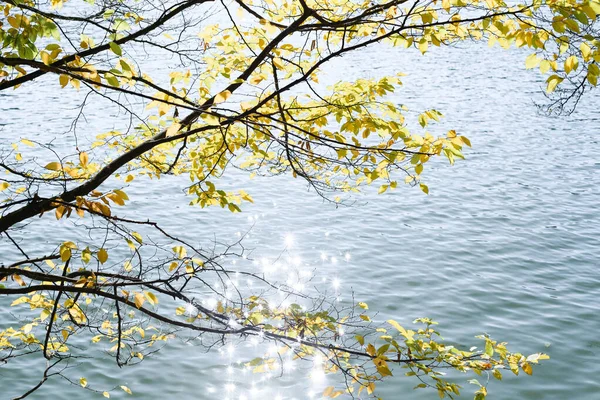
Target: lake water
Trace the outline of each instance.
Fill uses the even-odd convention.
[[[425,174],[430,196],[405,186],[381,196],[369,191],[356,197],[354,206],[337,208],[306,189],[304,182],[287,177],[247,179],[246,174],[234,171],[224,184],[246,188],[256,201],[235,215],[219,209],[203,210],[189,208],[180,190],[171,188],[179,178],[166,178],[153,187],[139,178],[128,189],[132,209],[209,246],[213,240],[230,241],[250,230],[246,245],[254,249],[254,257],[274,257],[285,248],[284,238],[291,233],[295,242],[289,253],[316,270],[315,285],[330,290],[335,278],[340,281],[342,301],[349,300],[350,293],[379,312],[378,321],[393,317],[405,326],[418,317],[427,316],[439,321],[444,337],[453,342],[479,345],[474,336],[486,332],[524,353],[547,352],[552,358],[534,370],[533,377],[506,378],[504,383],[490,382],[491,399],[600,399],[600,335],[599,300],[600,290],[600,125],[598,93],[590,93],[570,117],[550,117],[538,114],[533,101],[542,101],[543,79],[535,72],[524,70],[525,54],[471,45],[434,51],[426,56],[374,47],[361,54],[339,59],[329,68],[324,82],[405,72],[405,86],[390,97],[416,111],[433,106],[447,115],[438,132],[452,128],[471,138],[473,149],[466,152],[467,160],[451,167],[437,161]],[[225,384],[234,383],[237,389],[230,398],[273,398],[278,393],[285,398],[305,399],[315,387],[304,377],[302,364],[285,376],[258,383],[260,377],[227,370],[231,358],[216,351],[204,353],[201,348],[175,340],[136,367],[119,369],[107,354],[99,360],[83,360],[77,369],[66,372],[77,383],[73,386],[59,379],[46,383],[31,399],[103,398],[77,388],[78,377],[85,376],[92,386],[104,391],[124,383],[134,391],[133,397],[114,391],[113,398],[158,399],[223,399]],[[51,131],[59,147],[72,138],[55,132],[66,132],[82,98],[74,92],[57,91],[49,84],[41,89],[35,85],[0,96],[0,125],[3,149],[19,138],[42,139]],[[38,381],[43,363],[41,355],[0,369],[1,398],[11,398]],[[80,130],[80,140],[117,125],[120,116],[107,104],[86,108],[87,121]],[[410,390],[416,383],[398,374],[379,387],[383,399],[437,399],[436,392]],[[45,246],[47,236],[63,232],[65,225],[53,224],[53,231],[40,231],[38,222],[19,234],[29,249]],[[462,378],[466,398],[476,390]],[[4,325],[11,319],[5,306],[0,313]],[[242,348],[236,358],[253,357]],[[340,383],[339,377],[327,377],[329,384]]]

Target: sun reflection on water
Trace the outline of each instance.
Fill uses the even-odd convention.
[[[293,399],[319,398],[326,386],[328,379],[325,368],[326,361],[321,353],[316,353],[310,361],[294,360],[294,349],[299,348],[300,342],[288,343],[288,351],[282,351],[280,343],[275,344],[265,339],[263,331],[238,341],[228,341],[219,351],[225,373],[221,375],[223,386],[210,386],[207,390],[215,398],[235,400],[252,400],[272,398],[276,400]],[[350,262],[352,258],[349,251],[340,251],[329,249],[314,249],[308,253],[304,253],[298,234],[286,233],[281,236],[280,249],[284,249],[282,254],[272,254],[256,255],[251,252],[242,254],[241,259],[233,260],[229,269],[234,270],[242,268],[241,264],[251,264],[256,272],[268,281],[284,283],[277,290],[271,289],[262,296],[267,302],[266,307],[289,308],[293,304],[305,312],[308,305],[300,296],[290,295],[290,291],[309,294],[328,293],[330,299],[341,302],[342,282],[337,276],[327,276],[327,272],[345,262]],[[214,285],[225,297],[220,299],[213,292],[201,300],[202,305],[210,310],[215,310],[223,304],[239,295],[237,289],[240,283],[261,290],[261,283],[241,275],[239,271],[229,275],[229,279]],[[270,361],[271,370],[256,374],[248,362],[257,357]],[[307,383],[305,393],[286,393],[282,386],[288,386],[303,380]],[[246,240],[259,219],[259,215],[250,215],[247,220],[254,225],[247,233],[235,232],[236,237]],[[231,315],[227,325],[233,328],[241,328],[244,320]],[[186,306],[186,312],[191,315],[199,311],[191,304]],[[337,332],[340,338],[346,334],[343,327],[339,325]],[[265,308],[259,303],[253,310],[260,312]],[[274,322],[273,325],[283,329],[283,322]],[[326,239],[330,236],[330,232],[324,233]],[[248,317],[248,311],[244,311],[244,316]]]

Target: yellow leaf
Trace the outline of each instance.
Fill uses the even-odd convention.
[[[402,334],[404,335],[406,332],[406,331],[399,323],[394,320],[391,319],[386,321],[395,328]]]
[[[532,375],[532,367],[530,363],[526,362],[524,363],[523,363],[521,367],[524,372],[529,375]]]
[[[63,74],[59,76],[59,82],[62,88],[63,86],[63,88],[67,85],[69,81],[69,76]]]
[[[537,67],[541,61],[535,53],[527,57],[525,61],[525,65],[527,69],[531,69]]]
[[[216,95],[214,100],[214,104],[218,104],[223,102],[227,100],[231,95],[231,92],[228,90],[226,90]]]
[[[173,136],[174,135],[178,132],[181,127],[181,124],[177,123],[173,123],[166,131],[166,136],[169,137]]]
[[[122,390],[129,394],[132,394],[131,390],[126,386],[120,385],[122,386],[120,386]]]
[[[375,388],[375,384],[374,382],[370,382],[367,387],[367,390],[368,394],[372,394],[374,392]]]
[[[129,200],[129,198],[126,193],[118,189],[116,189],[112,191],[124,200]]]
[[[57,220],[60,220],[64,214],[64,213],[66,210],[67,209],[63,206],[58,206],[55,211],[55,215]]]
[[[147,299],[152,305],[156,305],[158,304],[158,300],[156,296],[153,293],[149,292],[145,292],[145,295]]]
[[[29,140],[27,139],[21,139],[21,143],[22,143],[28,146],[33,147],[35,146],[35,144]]]
[[[8,182],[3,182],[1,183],[0,184],[0,191],[3,191],[7,189],[10,185]]]
[[[83,378],[80,378],[79,382],[82,387],[85,388],[87,385],[88,384],[86,378],[82,377]]]
[[[368,303],[363,302],[359,302],[358,305],[360,307],[366,310],[370,309],[369,308],[367,304]]]
[[[61,169],[61,164],[58,162],[51,162],[44,167],[47,169],[57,171]]]
[[[83,152],[79,153],[79,158],[81,165],[85,167],[88,163],[88,156],[86,152]]]
[[[145,301],[145,297],[140,293],[136,293],[134,296],[134,302],[137,308],[141,308],[142,306]]]
[[[422,54],[425,54],[428,48],[428,43],[426,39],[421,39],[418,44],[418,47]]]
[[[12,306],[29,302],[29,297],[25,296],[22,296],[12,302],[11,305]]]
[[[591,48],[590,47],[587,43],[583,42],[582,42],[580,46],[580,49],[584,60],[588,60],[592,52]]]
[[[110,398],[110,393],[105,391],[104,393],[103,391],[103,396],[106,398]]]
[[[495,369],[493,372],[493,376],[498,380],[502,380],[502,375],[500,371],[501,370]]]
[[[101,248],[97,253],[98,260],[103,264],[107,261],[108,258],[108,254],[106,250],[107,249]]]
[[[64,261],[66,261],[70,259],[71,257],[71,250],[67,247],[61,246],[60,251],[61,260]]]
[[[564,80],[564,78],[562,78],[557,75],[551,75],[547,80],[547,93],[551,93],[554,91],[558,84]]]
[[[140,234],[136,232],[132,232],[131,234],[134,238],[139,244],[142,244],[143,240],[141,235]]]
[[[182,246],[177,246],[173,247],[173,249],[174,253],[180,258],[184,258],[185,257],[187,253],[186,249]]]
[[[51,313],[49,310],[45,309],[41,311],[40,317],[40,321],[43,321],[49,317]]]
[[[576,70],[579,66],[579,62],[576,56],[572,55],[565,60],[564,67],[566,73],[568,74],[572,71]]]
[[[544,60],[540,62],[540,71],[543,75],[544,74],[549,71],[552,65],[548,60]]]

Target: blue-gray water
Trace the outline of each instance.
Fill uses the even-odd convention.
[[[153,186],[138,178],[127,191],[137,211],[173,229],[185,230],[186,236],[209,246],[215,234],[220,241],[234,240],[253,226],[248,243],[256,256],[272,257],[284,249],[284,235],[292,233],[296,243],[291,252],[316,269],[316,284],[329,289],[334,278],[340,281],[343,294],[369,303],[371,309],[380,311],[379,319],[394,318],[406,326],[416,317],[428,316],[438,321],[445,337],[453,342],[480,345],[474,336],[484,332],[509,343],[509,347],[526,353],[547,352],[552,358],[534,370],[534,375],[490,383],[491,399],[600,399],[599,367],[600,339],[599,299],[600,217],[598,205],[600,186],[600,120],[597,113],[598,94],[590,93],[572,116],[556,118],[538,114],[533,102],[542,100],[543,79],[535,72],[524,70],[525,54],[477,46],[438,50],[425,56],[375,47],[360,55],[341,59],[328,69],[327,80],[375,77],[400,71],[407,73],[404,86],[390,98],[417,111],[434,106],[447,116],[439,128],[453,128],[471,139],[474,149],[467,151],[467,160],[452,167],[436,162],[424,176],[430,188],[429,196],[407,186],[379,196],[371,191],[356,197],[354,206],[336,208],[306,189],[304,182],[288,177],[248,179],[242,172],[233,171],[226,184],[245,187],[256,201],[234,216],[220,209],[200,210],[186,206],[188,199],[172,188],[166,202],[164,192],[171,182],[168,178]],[[312,382],[297,379],[299,372],[256,385],[256,393],[248,390],[257,376],[227,373],[228,358],[215,351],[205,354],[198,348],[175,340],[136,367],[120,369],[109,359],[84,361],[78,369],[67,374],[76,380],[85,375],[91,385],[103,391],[125,383],[133,390],[135,399],[225,399],[224,385],[233,379],[238,388],[231,398],[273,398],[277,392],[285,398],[307,399]],[[71,121],[63,118],[65,114],[75,115],[80,94],[55,94],[56,85],[43,88],[29,86],[0,97],[0,123],[5,147],[17,138],[47,139],[47,132],[66,132]],[[0,368],[1,398],[8,398],[29,388],[38,378],[44,362],[41,356]],[[415,384],[399,372],[378,391],[384,399],[437,399],[436,392],[410,390]],[[31,399],[101,398],[59,379],[45,384]],[[87,108],[87,128],[108,129],[120,118],[107,108]],[[26,240],[30,249],[46,241],[47,232],[31,230]],[[463,379],[466,397],[476,390]],[[1,316],[4,323],[11,318],[4,307]],[[70,137],[56,135],[58,144]],[[114,391],[114,399],[128,396]],[[40,120],[51,110],[52,119]],[[320,259],[322,252],[330,258],[325,262]],[[341,379],[328,377],[331,385]],[[98,133],[83,130],[81,136]],[[332,265],[331,255],[340,260]]]

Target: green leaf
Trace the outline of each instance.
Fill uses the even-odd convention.
[[[109,42],[109,46],[112,52],[116,54],[118,56],[122,56],[122,50],[120,46],[115,42]]]

